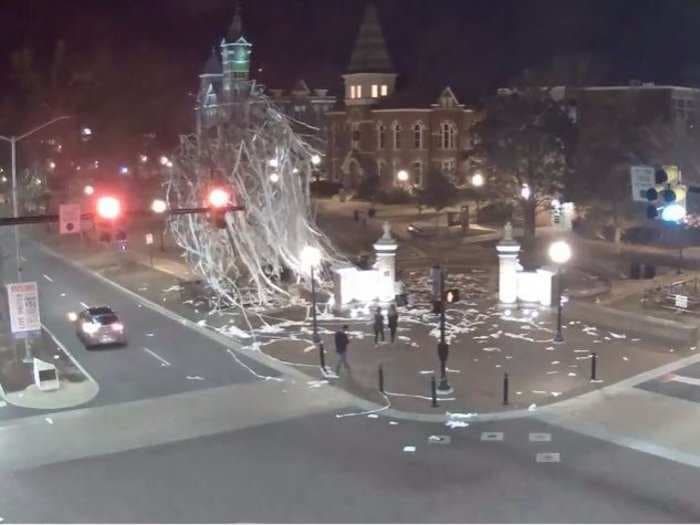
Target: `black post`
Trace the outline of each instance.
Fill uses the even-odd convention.
[[[682,245],[679,249],[679,256],[677,272],[678,275],[682,274],[683,253],[683,249]]]
[[[431,376],[431,390],[432,406],[433,408],[438,407],[437,399],[437,395],[436,380],[435,376]]]
[[[378,375],[379,391],[384,394],[384,377],[383,366],[380,364],[378,368]]]
[[[324,374],[326,373],[325,352],[323,343],[321,341],[319,344],[319,351],[320,365],[321,369]]]
[[[438,345],[438,355],[440,362],[440,370],[441,374],[440,381],[439,390],[444,393],[448,393],[452,391],[447,378],[447,369],[446,364],[449,353],[449,346],[446,341],[445,332],[445,325],[446,321],[445,314],[445,278],[444,269],[441,269],[440,278],[440,341]]]
[[[160,245],[160,250],[161,252],[165,252],[164,237],[164,232],[162,228],[159,233]]]
[[[591,358],[591,380],[593,381],[597,379],[597,353],[593,352]]]
[[[503,384],[503,405],[506,406],[509,404],[509,378],[508,373],[504,373]]]
[[[562,278],[561,265],[557,271],[557,326],[556,333],[553,340],[555,342],[560,343],[564,341],[562,331]]]
[[[310,273],[311,280],[312,302],[312,312],[313,332],[312,341],[317,344],[320,340],[318,333],[317,325],[316,304],[316,295],[315,286],[314,271],[313,266],[311,266]]]

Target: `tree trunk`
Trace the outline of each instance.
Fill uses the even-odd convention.
[[[523,249],[527,251],[534,245],[535,234],[536,202],[532,199],[525,200],[522,200],[523,220],[523,227],[524,231],[523,236]]]

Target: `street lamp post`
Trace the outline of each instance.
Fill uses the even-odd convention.
[[[454,391],[448,382],[447,375],[447,369],[446,364],[449,352],[449,346],[446,340],[445,333],[445,326],[446,320],[445,315],[445,270],[441,268],[440,273],[440,341],[437,349],[441,367],[441,376],[439,385],[436,389],[442,394],[448,394]]]
[[[564,240],[553,242],[549,248],[549,254],[550,258],[557,266],[557,329],[553,341],[559,343],[564,342],[562,331],[562,266],[571,258],[571,249],[568,243]]]
[[[61,116],[48,121],[43,124],[32,129],[18,136],[11,136],[9,137],[0,135],[0,139],[10,143],[11,147],[11,173],[12,195],[13,217],[17,218],[19,214],[18,206],[16,164],[16,147],[17,143],[46,127],[59,121],[71,118],[71,116]],[[16,260],[18,280],[21,280],[21,258],[19,232],[18,225],[14,225],[14,229]]]
[[[471,181],[472,185],[476,188],[476,219],[478,223],[478,216],[480,205],[480,188],[484,185],[485,181],[483,175],[479,172],[477,172],[472,176]]]
[[[316,345],[320,342],[320,338],[318,334],[316,306],[316,293],[314,271],[315,267],[319,265],[321,256],[319,249],[311,246],[306,246],[302,251],[301,257],[302,259],[302,264],[310,269],[311,288],[312,296],[312,303],[313,341]]]

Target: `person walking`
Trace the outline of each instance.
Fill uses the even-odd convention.
[[[378,342],[380,336],[383,343],[385,341],[384,324],[384,317],[382,313],[381,307],[377,307],[374,317],[374,322],[373,329],[374,327],[375,346]]]
[[[342,328],[335,333],[335,344],[337,356],[338,358],[335,370],[336,375],[339,375],[340,371],[341,365],[345,367],[349,374],[351,373],[351,369],[347,361],[347,348],[349,343],[349,339],[347,333],[348,325],[343,325]]]
[[[390,332],[390,338],[392,343],[396,342],[395,341],[398,323],[398,312],[395,304],[392,303],[389,309],[388,316],[388,324]]]

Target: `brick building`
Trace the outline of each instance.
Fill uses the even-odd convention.
[[[431,96],[421,92],[419,85],[397,90],[397,73],[392,65],[374,4],[368,4],[346,74],[342,75],[345,85],[344,106],[342,110],[328,112],[327,169],[332,180],[342,182],[346,188],[354,188],[366,177],[378,174],[381,188],[424,186],[432,172],[439,170],[458,180],[465,176],[466,165],[463,153],[470,143],[469,130],[475,118],[475,113],[461,104],[449,86]],[[404,169],[409,175],[408,181],[400,181],[396,175]]]

